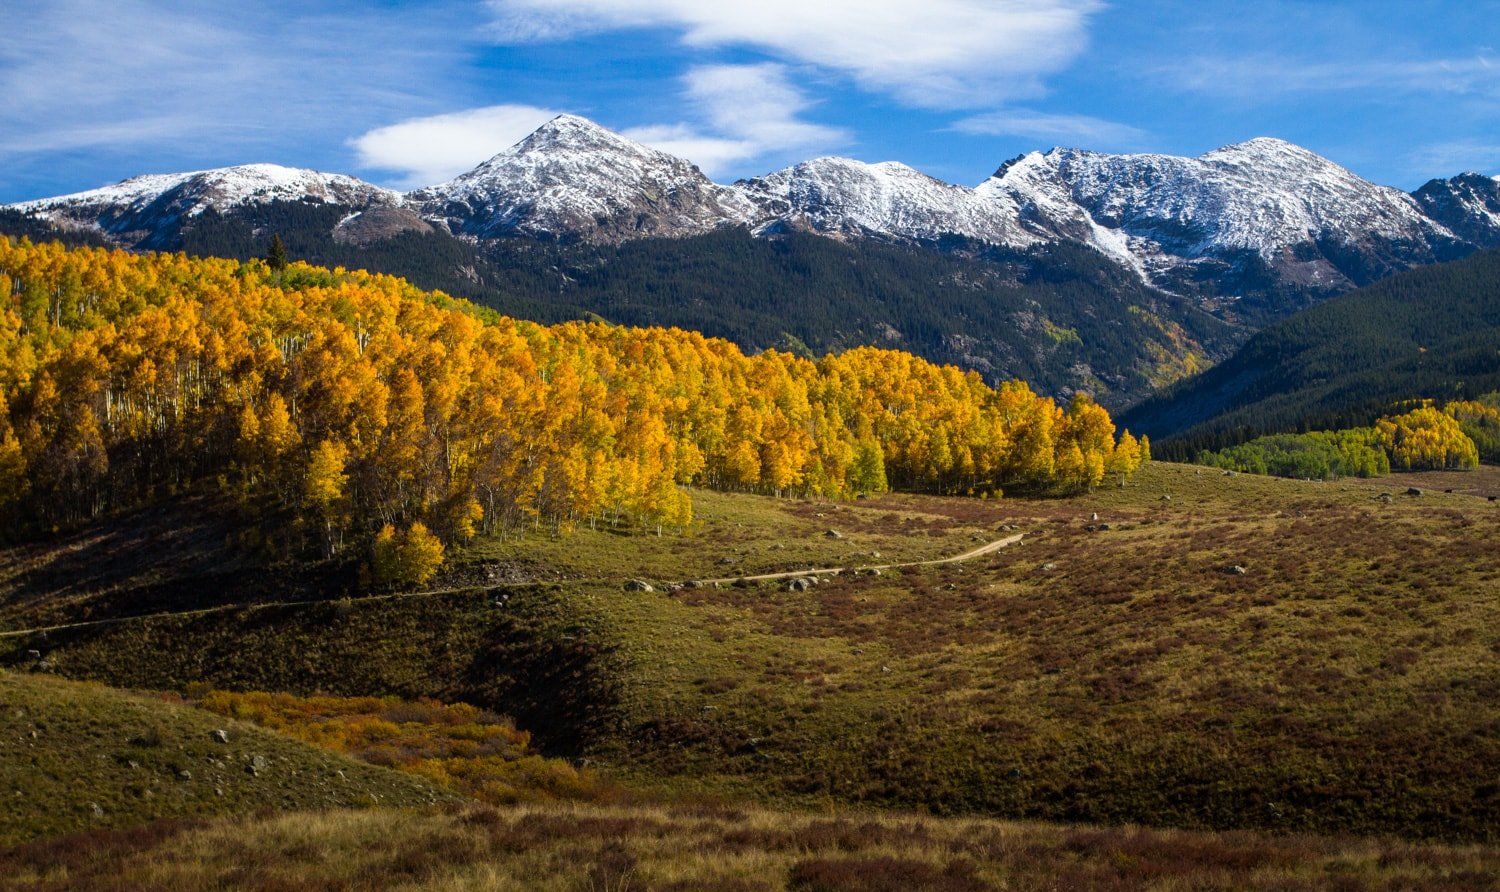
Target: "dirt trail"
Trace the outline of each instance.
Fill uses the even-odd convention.
[[[93,620],[24,629],[0,631],[0,639],[58,631],[156,619],[196,617],[221,612],[337,603],[342,599],[312,599],[305,600],[231,604],[199,609]],[[759,581],[823,575],[833,575],[852,571],[887,570],[965,562],[985,556],[1020,541],[1024,534],[1018,533],[954,556],[922,561],[855,567],[818,568],[735,577],[700,580],[704,584],[730,584],[739,580]],[[423,591],[370,595],[348,599],[349,603],[433,596],[472,591],[484,591],[530,585],[535,583],[523,582],[479,585]],[[578,584],[606,583],[611,580],[570,580]]]
[[[713,579],[700,580],[704,584],[731,583],[739,580],[760,581],[823,575],[831,575],[854,571],[891,570],[910,567],[940,565],[964,562],[991,554],[1003,548],[1021,541],[1025,534],[1018,533],[1011,536],[991,542],[959,555],[922,561],[855,567],[820,568]]]

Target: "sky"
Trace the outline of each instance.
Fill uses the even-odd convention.
[[[560,112],[576,114],[693,161],[720,183],[761,174],[819,155],[900,161],[948,182],[977,185],[1010,157],[1059,145],[1106,151],[1193,155],[1262,135],[1290,139],[1378,183],[1412,190],[1431,178],[1471,171],[1500,176],[1500,0],[1261,2],[1144,0],[305,0],[236,4],[182,0],[0,0],[0,144],[0,203],[81,191],[133,176],[262,162],[351,174],[401,190],[435,184],[473,168]]]

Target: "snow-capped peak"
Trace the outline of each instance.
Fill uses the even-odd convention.
[[[180,216],[196,216],[209,209],[221,212],[244,205],[307,199],[358,206],[401,203],[400,194],[348,176],[262,163],[176,174],[135,176],[116,184],[74,194],[11,205],[24,213],[82,212],[92,208],[126,208],[139,212],[164,200]]]
[[[711,182],[690,162],[638,143],[584,118],[560,114],[516,144],[454,180],[409,194],[411,200],[421,203],[428,216],[444,219],[453,232],[482,238],[518,233],[553,237],[578,237],[609,241],[648,235],[685,235],[749,221],[752,208],[737,191]]]
[[[823,157],[735,184],[774,221],[827,234],[873,235],[923,241],[954,235],[992,243],[1024,245],[1037,241],[1019,226],[1014,206],[984,201],[972,189],[945,183],[898,162],[867,163],[843,157]]]

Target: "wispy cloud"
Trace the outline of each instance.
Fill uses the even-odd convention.
[[[1195,56],[1178,59],[1149,68],[1150,80],[1165,88],[1211,96],[1262,102],[1280,101],[1295,95],[1376,90],[1400,94],[1434,94],[1500,98],[1500,58],[1484,54],[1465,57],[1386,61],[1313,59],[1271,54],[1219,57]]]
[[[692,0],[488,0],[496,16],[494,36],[506,42],[546,41],[620,29],[651,27],[676,29],[690,47],[748,47],[787,61],[812,64],[845,73],[867,88],[893,95],[909,105],[933,108],[969,108],[991,106],[1007,99],[1034,97],[1043,91],[1043,78],[1069,65],[1085,49],[1087,19],[1104,5],[1098,0],[929,0],[920,4],[904,0],[763,0],[757,3]]]
[[[690,69],[683,78],[689,107],[697,112],[697,121],[637,127],[624,132],[626,136],[696,162],[710,177],[721,173],[730,166],[775,153],[818,151],[847,142],[850,136],[843,130],[799,119],[799,115],[812,104],[790,81],[784,65],[770,64],[704,66]]]
[[[1488,140],[1468,139],[1433,144],[1420,147],[1411,156],[1412,167],[1426,177],[1446,177],[1462,172],[1476,172],[1492,175],[1500,174],[1500,140]]]
[[[47,3],[0,1],[0,16],[11,36],[0,47],[0,152],[17,154],[106,147],[188,145],[243,151],[258,146],[268,150],[296,145],[296,133],[325,134],[353,121],[422,105],[442,62],[454,58],[453,42],[433,39],[440,24],[415,25],[388,10],[316,15],[301,5],[275,1],[248,14],[226,6],[171,0],[116,0],[104,5],[88,0],[51,0]]]
[[[470,169],[517,142],[559,113],[554,110],[525,105],[498,105],[458,112],[412,119],[372,130],[350,140],[362,168],[394,172],[400,177],[394,185],[409,189],[444,182]]]
[[[974,134],[1021,137],[1043,143],[1119,151],[1137,148],[1146,142],[1147,134],[1144,130],[1125,124],[1082,115],[1047,113],[1024,109],[1007,109],[961,119],[952,126],[956,131]]]

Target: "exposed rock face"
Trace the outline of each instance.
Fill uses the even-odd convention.
[[[434,227],[413,210],[407,207],[385,206],[375,206],[347,217],[338,224],[333,233],[334,239],[342,243],[365,246],[392,238],[405,232],[428,233],[435,232]]]
[[[565,115],[551,121],[514,146],[450,182],[414,192],[409,197],[429,219],[443,223],[452,233],[481,238],[521,235],[560,240],[573,239],[609,243],[650,236],[676,237],[700,234],[723,226],[749,224],[755,209],[739,190],[713,183],[690,162],[636,143],[582,118]]]
[[[758,207],[757,226],[762,229],[787,228],[803,229],[827,235],[872,237],[933,243],[951,235],[1004,245],[1027,246],[1042,240],[1021,226],[1016,206],[1004,198],[985,198],[971,189],[942,182],[896,162],[869,164],[845,158],[825,157],[736,184]]]
[[[1233,295],[1283,284],[1330,294],[1366,284],[1402,268],[1458,257],[1475,247],[1427,215],[1416,199],[1398,190],[1374,185],[1316,154],[1281,140],[1260,138],[1192,158],[1157,155],[1110,155],[1065,148],[1027,155],[1002,167],[978,192],[1017,203],[1026,223],[1057,238],[1085,241],[1133,266],[1153,284],[1177,292]]]
[[[1475,173],[1466,173],[1450,179],[1438,179],[1430,181],[1414,193],[1414,197],[1427,216],[1447,227],[1458,236],[1480,247],[1500,246],[1500,180]]]
[[[1256,138],[1193,158],[1149,154],[1113,155],[1068,148],[1030,153],[1008,162],[976,189],[945,183],[896,162],[873,164],[826,156],[728,186],[712,182],[691,162],[643,145],[580,117],[563,114],[471,171],[445,183],[404,195],[345,176],[259,164],[182,174],[135,177],[111,187],[8,206],[64,226],[95,229],[123,247],[168,248],[184,222],[211,210],[224,215],[273,202],[303,202],[348,208],[333,237],[346,244],[368,245],[408,232],[444,231],[468,239],[526,238],[611,244],[647,237],[691,237],[727,227],[746,227],[763,236],[796,229],[842,239],[867,238],[932,246],[977,244],[1019,249],[1059,243],[1092,246],[1158,288],[1226,303],[1249,297],[1245,308],[1280,315],[1309,300],[1362,286],[1396,271],[1500,244],[1500,181],[1473,173],[1431,182],[1413,195],[1367,182],[1327,159],[1279,139]]]
[[[212,210],[223,214],[243,207],[280,201],[306,201],[360,208],[402,205],[402,195],[348,176],[260,163],[242,166],[178,174],[137,176],[112,186],[70,195],[15,204],[9,208],[48,219],[61,226],[96,229],[122,245],[145,248],[162,248],[181,222]]]

